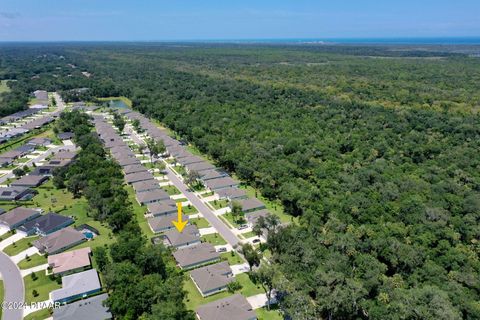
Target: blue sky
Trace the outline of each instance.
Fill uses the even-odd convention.
[[[472,0],[299,0],[216,0],[79,0],[0,0],[0,41],[112,40],[190,40],[292,38],[316,38],[320,39],[339,38],[403,37],[471,37],[480,36],[480,0]]]

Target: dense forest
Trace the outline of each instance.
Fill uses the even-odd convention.
[[[299,224],[292,224],[269,236],[268,243],[273,262],[282,273],[276,284],[281,293],[280,308],[293,319],[480,319],[480,226],[480,59],[433,49],[428,50],[388,47],[321,46],[160,45],[134,44],[78,45],[24,48],[21,54],[12,57],[13,48],[5,49],[9,78],[16,78],[27,88],[40,87],[62,91],[70,101],[122,95],[130,98],[135,108],[161,121],[245,182],[258,188],[264,196],[280,201],[289,214],[300,217]],[[88,78],[80,71],[87,71],[93,75]]]

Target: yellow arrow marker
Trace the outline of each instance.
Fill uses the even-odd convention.
[[[178,221],[172,221],[173,224],[179,232],[182,232],[187,223],[187,221],[182,221],[182,205],[180,201],[178,204],[177,202],[178,212]]]

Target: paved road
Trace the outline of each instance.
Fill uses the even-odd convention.
[[[7,303],[13,303],[22,304],[24,300],[24,283],[20,271],[15,263],[4,253],[0,251],[0,272],[2,276],[3,283],[5,291],[4,301]],[[23,308],[18,308],[16,309],[4,309],[2,319],[7,320],[21,320],[23,317]]]
[[[235,234],[203,203],[194,193],[190,191],[188,187],[177,177],[171,168],[167,167],[167,175],[169,179],[185,196],[199,211],[203,216],[220,234],[230,245],[234,246],[239,244],[239,240]]]

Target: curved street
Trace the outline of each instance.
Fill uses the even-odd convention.
[[[6,303],[6,307],[3,311],[2,319],[7,320],[21,320],[23,317],[23,308],[18,308],[14,309],[9,307],[9,303],[14,304],[21,305],[24,301],[24,283],[20,271],[15,263],[11,260],[9,256],[4,253],[0,251],[0,274],[1,274],[4,287],[4,302]]]

